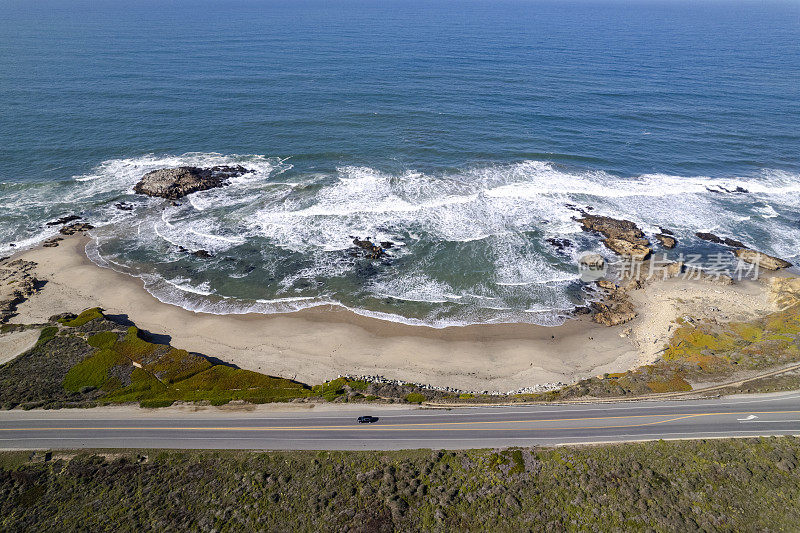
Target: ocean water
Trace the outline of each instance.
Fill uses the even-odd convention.
[[[760,1],[361,1],[276,0],[0,1],[0,254],[30,246],[57,232],[43,223],[75,212],[96,226],[88,252],[95,262],[140,277],[159,300],[214,313],[283,312],[321,304],[342,305],[364,314],[435,326],[490,322],[561,323],[566,312],[585,297],[575,264],[581,252],[602,250],[597,238],[581,231],[568,204],[594,208],[593,212],[635,220],[651,237],[661,226],[673,231],[681,244],[671,255],[709,248],[694,237],[696,231],[712,231],[797,263],[800,253],[800,3]],[[132,187],[146,171],[169,166],[240,163],[253,171],[221,189],[195,193],[177,205],[133,194]],[[385,260],[357,259],[349,253],[353,235],[397,243]],[[562,252],[547,243],[548,238],[568,238],[575,244]],[[213,258],[197,258],[180,250],[209,250]],[[135,205],[131,212],[113,207],[121,200]]]

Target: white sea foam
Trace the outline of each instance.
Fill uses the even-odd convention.
[[[14,221],[23,213],[38,219],[34,227],[22,231],[9,226],[0,232],[5,240],[15,239],[20,247],[56,233],[54,229],[42,228],[41,221],[73,212],[85,212],[87,221],[104,228],[102,239],[124,238],[129,249],[151,250],[204,249],[216,254],[256,242],[267,252],[261,270],[275,271],[277,288],[274,298],[243,301],[218,293],[213,281],[205,283],[168,276],[162,280],[155,265],[146,281],[149,290],[168,302],[206,312],[271,312],[339,302],[328,294],[325,279],[351,277],[355,262],[342,251],[352,247],[352,236],[398,243],[391,251],[394,266],[380,267],[357,287],[372,298],[391,298],[428,305],[460,303],[455,315],[402,319],[431,325],[477,321],[529,321],[550,323],[571,305],[566,290],[578,277],[572,265],[581,251],[602,250],[596,239],[582,232],[570,204],[601,214],[633,220],[650,235],[664,227],[674,231],[680,243],[696,243],[694,232],[703,229],[738,239],[761,250],[796,261],[800,248],[800,228],[794,215],[800,207],[800,175],[766,170],[756,176],[720,178],[658,174],[623,177],[600,171],[568,168],[542,161],[476,166],[456,172],[430,174],[414,171],[393,174],[362,166],[342,166],[333,173],[300,174],[287,160],[262,156],[191,153],[178,156],[149,155],[105,161],[70,184],[4,185],[0,189],[0,221]],[[174,208],[162,200],[130,195],[132,186],[144,173],[158,168],[186,165],[202,166],[241,164],[254,172],[231,180],[227,187],[194,193]],[[560,255],[542,241],[547,237],[569,238],[577,244]],[[119,211],[110,205],[120,199],[135,203],[134,211]],[[401,318],[349,305],[355,312],[397,320]],[[300,280],[313,280],[317,289],[296,289]],[[125,253],[117,252],[109,260],[126,263]],[[212,273],[216,263],[210,261],[200,267]],[[480,276],[469,276],[469,267],[481,270]],[[319,291],[317,296],[306,296],[306,290]],[[180,253],[163,260],[176,261]],[[301,261],[294,266],[280,261]],[[230,278],[244,278],[234,271]]]

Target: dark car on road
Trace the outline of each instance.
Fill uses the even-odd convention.
[[[370,416],[359,416],[357,420],[358,423],[373,423],[379,421],[378,417]]]

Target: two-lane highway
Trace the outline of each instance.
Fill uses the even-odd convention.
[[[252,412],[230,412],[213,410],[190,413],[173,410],[145,411],[110,409],[0,412],[0,449],[85,448],[288,449],[346,449],[471,448],[665,439],[731,437],[770,435],[800,435],[800,391],[768,395],[731,397],[712,400],[570,405],[403,410],[365,406],[355,411],[350,405],[336,410],[305,409],[294,413],[259,409]],[[356,417],[362,413],[380,417],[375,424],[356,424]]]

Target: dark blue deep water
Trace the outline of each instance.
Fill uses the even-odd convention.
[[[94,260],[143,278],[149,290],[165,301],[215,312],[280,311],[332,301],[368,313],[431,324],[501,321],[552,322],[575,302],[575,256],[585,250],[603,251],[592,237],[581,233],[565,203],[594,207],[598,213],[631,218],[650,234],[665,225],[689,248],[695,231],[714,231],[791,260],[800,256],[800,2],[646,1],[288,1],[252,0],[96,1],[0,1],[0,252],[31,245],[54,232],[42,223],[58,216],[77,212],[98,226],[88,251]],[[165,166],[237,162],[256,172],[224,189],[196,194],[178,206],[133,195],[132,186],[146,171]],[[354,260],[346,251],[352,235],[397,241],[392,259],[377,264]],[[546,243],[546,238],[571,238],[574,250],[560,253]],[[211,250],[211,260],[188,256],[177,247]],[[121,199],[135,204],[134,212],[121,212],[112,206]],[[747,188],[748,194],[718,193],[719,189]]]

